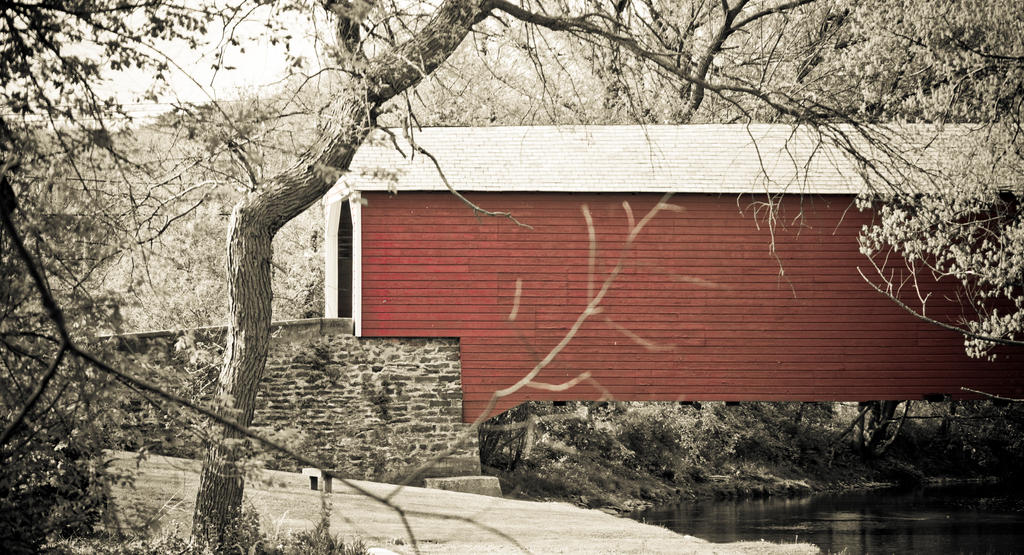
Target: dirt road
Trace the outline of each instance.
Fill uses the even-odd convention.
[[[415,552],[414,545],[423,553],[722,553],[802,554],[819,552],[809,544],[775,544],[764,542],[715,544],[658,527],[562,503],[520,501],[453,492],[361,481],[346,485],[335,480],[334,492],[326,498],[331,506],[331,532],[361,538],[368,547],[379,547],[403,554]],[[189,530],[198,479],[198,461],[153,456],[139,465],[134,489],[120,488],[115,493],[119,505],[137,521],[149,520],[153,528]],[[321,512],[321,494],[309,489],[308,479],[300,474],[265,470],[247,483],[246,498],[261,516],[263,528],[272,535],[314,527]],[[135,468],[134,453],[117,454],[117,467]]]

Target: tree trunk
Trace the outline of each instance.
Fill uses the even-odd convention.
[[[878,401],[873,415],[870,438],[866,447],[866,452],[873,457],[881,454],[876,449],[886,438],[889,429],[894,419],[895,411],[900,403],[900,401]]]
[[[333,184],[322,179],[314,168],[321,165],[347,170],[356,149],[366,137],[371,128],[365,103],[350,99],[335,114],[336,131],[321,145],[293,166],[248,195],[235,206],[229,227],[227,259],[229,307],[230,316],[224,368],[219,377],[218,400],[230,402],[219,412],[247,428],[253,420],[256,395],[265,370],[270,335],[272,290],[272,239],[281,227],[321,198]],[[243,465],[251,449],[238,429],[223,426],[219,443],[210,446],[204,461],[194,513],[193,536],[202,545],[219,545],[226,529],[240,514],[244,487]]]
[[[855,449],[858,453],[863,454],[865,442],[865,425],[867,417],[867,413],[870,408],[869,402],[861,402],[858,407],[862,409],[856,422],[857,427],[854,439]]]
[[[248,208],[245,200],[234,208],[229,229],[228,256],[228,285],[230,320],[225,364],[219,379],[218,400],[230,399],[234,403],[221,411],[246,428],[252,423],[256,393],[265,368],[270,327],[272,235],[246,224],[248,219],[243,215]],[[248,444],[237,430],[224,427],[221,441],[210,446],[204,461],[195,508],[193,535],[205,543],[221,544],[223,530],[240,515],[243,490],[243,470],[240,466],[249,451]]]
[[[461,43],[474,23],[483,16],[478,0],[448,0],[437,9],[433,18],[412,39],[372,59],[363,77],[335,101],[335,108],[318,141],[290,167],[247,194],[233,209],[228,242],[228,289],[230,314],[225,365],[219,377],[218,393],[231,399],[233,405],[220,410],[245,429],[252,423],[256,394],[265,369],[270,332],[272,295],[271,284],[272,240],[281,227],[319,200],[335,183],[322,178],[322,167],[347,171],[355,152],[375,125],[374,116],[383,104],[434,71]],[[241,512],[244,484],[241,466],[248,452],[239,430],[224,426],[221,433],[222,441],[211,445],[204,461],[194,512],[193,538],[202,545],[219,545],[228,526]]]

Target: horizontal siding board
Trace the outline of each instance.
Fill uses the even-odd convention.
[[[524,389],[495,405],[501,411],[527,399],[597,399],[606,391],[621,400],[855,400],[915,398],[942,391],[962,397],[961,385],[1019,396],[1024,394],[1018,351],[1008,351],[995,363],[966,359],[961,337],[915,319],[875,292],[856,271],[869,265],[858,251],[857,234],[872,215],[851,208],[852,196],[784,198],[779,219],[795,224],[774,229],[774,238],[763,220],[755,221],[753,206],[764,197],[702,194],[676,195],[671,202],[684,210],[661,212],[625,251],[628,226],[623,202],[628,202],[637,220],[660,199],[656,194],[478,193],[472,199],[490,210],[508,210],[535,228],[523,229],[503,219],[476,217],[464,204],[446,193],[366,193],[362,216],[363,334],[372,336],[461,338],[465,420],[479,417],[496,389],[513,385],[563,338],[587,304],[589,296],[621,261],[619,276],[602,301],[603,312],[588,318],[565,350],[541,373],[540,380],[559,384],[587,370],[602,388],[585,383],[563,393]],[[956,297],[954,283],[930,284],[937,302],[928,313],[955,322],[961,308],[941,300]],[[589,270],[590,250],[581,204],[589,205],[598,241],[593,275]],[[516,320],[508,317],[517,302]]]
[[[612,322],[630,329],[642,328],[651,330],[662,329],[673,330],[679,333],[702,333],[706,335],[755,333],[771,339],[773,333],[788,337],[795,333],[803,333],[808,337],[856,337],[860,334],[876,335],[880,332],[899,334],[907,333],[904,323],[879,321],[871,330],[849,330],[851,324],[860,322],[852,318],[828,320],[827,315],[803,316],[785,320],[751,322],[747,321],[730,321],[696,318],[675,313],[662,314],[652,314],[647,318],[634,314],[630,314],[613,317]],[[376,322],[449,322],[454,323],[495,322],[502,326],[507,326],[508,309],[487,311],[488,306],[476,304],[469,307],[477,309],[471,312],[455,312],[454,309],[465,310],[466,305],[448,306],[445,312],[437,314],[419,313],[396,313],[377,311],[371,319]],[[534,329],[559,329],[569,326],[573,322],[566,320],[542,320],[539,314],[533,321]],[[605,321],[583,324],[597,329],[603,325],[608,331],[605,337],[612,337],[612,333],[623,333],[617,328],[611,327]],[[948,338],[948,334],[939,334],[937,338]],[[923,330],[913,333],[927,333]]]

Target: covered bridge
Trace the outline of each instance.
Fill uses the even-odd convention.
[[[413,137],[439,164],[400,141],[401,154],[383,134],[359,150],[350,173],[325,199],[327,219],[326,317],[353,317],[357,335],[372,337],[455,337],[460,339],[464,421],[490,415],[526,400],[860,400],[964,397],[963,387],[1012,396],[1024,395],[1021,351],[1001,350],[995,363],[967,358],[960,335],[919,320],[871,288],[856,270],[870,266],[858,247],[858,232],[874,216],[855,207],[854,200],[863,183],[851,163],[807,132],[783,126],[691,125],[451,128],[425,128]],[[930,316],[953,321],[966,310],[955,300],[955,283],[931,283]],[[477,213],[446,189],[445,179],[481,209],[511,213],[517,221]],[[516,384],[541,365],[532,384],[489,403],[495,392]],[[364,202],[348,196],[357,190]]]

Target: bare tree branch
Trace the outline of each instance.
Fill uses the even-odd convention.
[[[403,134],[413,151],[427,157],[433,164],[440,178],[449,192],[473,210],[474,214],[481,214],[487,216],[505,218],[512,222],[516,225],[528,229],[534,229],[528,224],[524,223],[519,220],[510,212],[498,212],[487,210],[472,202],[450,183],[442,169],[439,162],[435,156],[415,142],[413,135],[406,126],[403,130]],[[394,133],[385,128],[384,131],[394,138]]]
[[[980,340],[1004,345],[1017,346],[1024,346],[1024,341],[991,336],[976,333],[968,329],[953,325],[927,316],[909,306],[889,291],[884,290],[866,277],[862,270],[858,266],[858,272],[865,281],[875,290],[888,298],[895,304],[914,316],[924,321],[942,328],[959,333],[967,337]]]
[[[674,53],[653,51],[638,42],[635,38],[610,31],[594,23],[586,16],[552,16],[527,10],[506,0],[491,0],[485,5],[485,9],[501,11],[521,21],[556,31],[565,32],[588,37],[599,37],[624,47],[639,58],[651,61],[663,70],[675,77],[709,91],[722,95],[727,92],[741,93],[756,98],[778,112],[802,120],[807,119],[815,115],[836,115],[817,102],[808,102],[798,103],[787,97],[775,98],[771,94],[752,86],[708,82],[703,76],[694,73],[676,63]],[[815,114],[814,110],[822,111],[822,114]]]
[[[961,390],[981,395],[993,399],[1010,402],[1024,402],[1024,399],[1014,398],[997,395],[974,389],[967,387],[961,387]]]
[[[0,447],[5,446],[14,433],[37,403],[52,379],[56,374],[67,350],[67,343],[62,343],[56,355],[43,376],[30,396],[22,406],[18,413],[5,428],[0,436]]]

